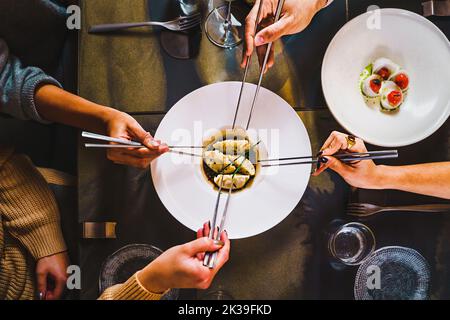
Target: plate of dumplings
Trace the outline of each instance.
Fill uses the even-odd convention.
[[[158,196],[168,211],[182,224],[195,231],[212,218],[219,189],[225,194],[231,192],[225,229],[231,239],[245,238],[259,234],[272,228],[285,219],[296,207],[304,194],[310,177],[311,165],[262,167],[258,161],[262,160],[301,156],[311,156],[311,146],[307,131],[302,121],[293,108],[284,99],[262,87],[255,106],[248,129],[244,129],[248,120],[256,86],[246,82],[239,111],[236,117],[236,125],[232,129],[241,82],[222,82],[205,86],[190,93],[174,105],[165,116],[158,127],[155,138],[177,148],[153,161],[151,168],[152,179]],[[219,203],[219,214],[224,210],[225,200]]]

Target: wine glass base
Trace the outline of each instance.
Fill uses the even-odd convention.
[[[220,47],[229,49],[239,45],[243,42],[244,26],[241,21],[244,21],[244,16],[240,10],[232,6],[230,24],[226,20],[228,12],[228,5],[223,5],[211,11],[206,20],[205,25],[205,32],[209,40],[214,44]]]

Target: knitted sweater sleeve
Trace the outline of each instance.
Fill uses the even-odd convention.
[[[125,282],[126,283],[115,285],[105,290],[99,298],[99,300],[160,300],[164,294],[159,294],[153,293],[147,290],[140,282],[138,278],[138,273],[136,273]]]
[[[61,87],[58,81],[47,75],[40,68],[24,66],[18,58],[10,54],[8,46],[4,40],[0,38],[0,112],[7,114],[19,119],[26,120],[34,120],[43,123],[49,123],[41,118],[37,111],[34,99],[35,92],[38,87],[44,84],[52,84]]]
[[[45,180],[29,159],[25,156],[13,154],[6,159],[1,159],[2,155],[0,151],[0,159],[3,165],[0,164],[0,210],[4,232],[8,232],[11,236],[15,238],[25,247],[35,260],[61,252],[66,251],[66,247],[60,226],[59,210],[53,194]]]

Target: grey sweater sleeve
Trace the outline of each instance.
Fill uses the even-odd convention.
[[[8,47],[4,40],[0,38],[0,112],[7,114],[19,119],[26,120],[33,120],[47,124],[48,122],[42,119],[37,112],[34,99],[36,88],[44,84],[52,84],[61,87],[58,81],[47,75],[41,69],[34,67],[25,67],[18,58],[10,54]]]

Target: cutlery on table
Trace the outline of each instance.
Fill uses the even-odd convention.
[[[195,27],[201,24],[201,16],[198,12],[190,15],[182,16],[170,21],[164,22],[151,21],[132,23],[122,23],[108,24],[94,25],[89,29],[89,33],[101,33],[110,32],[128,29],[133,28],[149,26],[160,26],[173,31],[184,31]]]
[[[395,211],[408,212],[439,213],[450,211],[450,204],[430,204],[420,205],[398,206],[380,206],[372,204],[362,203],[350,203],[347,207],[347,214],[351,216],[360,217],[368,217],[384,212],[391,212]]]

